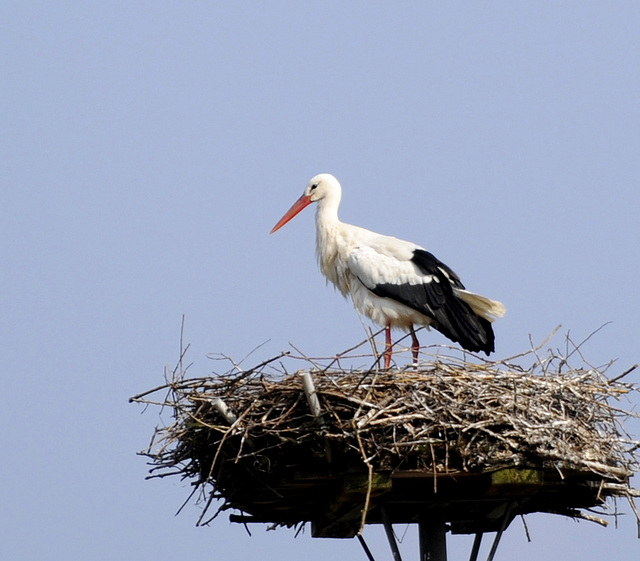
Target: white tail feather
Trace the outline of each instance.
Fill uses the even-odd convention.
[[[506,310],[505,306],[500,302],[488,298],[462,289],[456,289],[455,291],[457,296],[469,305],[475,313],[489,321],[493,321],[505,314]]]

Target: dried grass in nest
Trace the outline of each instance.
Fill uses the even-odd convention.
[[[259,490],[303,472],[313,479],[315,475],[360,467],[372,473],[418,470],[438,475],[483,472],[506,467],[553,469],[559,472],[589,472],[601,480],[600,496],[627,496],[636,515],[629,478],[639,469],[638,444],[625,430],[624,423],[634,415],[618,404],[637,388],[622,380],[632,369],[610,380],[605,375],[606,368],[596,368],[585,363],[574,369],[568,359],[582,359],[577,345],[564,353],[549,350],[542,357],[537,349],[505,361],[491,362],[459,353],[457,358],[450,347],[431,347],[428,359],[417,366],[383,372],[376,368],[357,369],[344,363],[374,359],[349,353],[324,360],[284,353],[245,371],[234,363],[228,372],[200,378],[187,379],[182,368],[176,368],[166,384],[131,399],[141,403],[158,405],[172,411],[172,423],[157,428],[149,448],[142,453],[151,459],[151,477],[174,475],[191,480],[205,505],[199,523],[203,523],[214,499],[222,499],[220,510],[234,509],[255,514],[268,510],[278,524],[291,525],[295,522],[284,515],[278,520],[278,503]],[[300,372],[311,373],[313,388],[305,394]],[[303,367],[292,375],[281,362],[284,357]],[[529,367],[518,364],[532,359]]]

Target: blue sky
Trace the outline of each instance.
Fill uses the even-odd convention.
[[[640,148],[640,4],[633,2],[321,2],[6,2],[0,6],[0,153],[0,234],[3,241],[0,293],[2,376],[1,558],[12,559],[212,559],[325,559],[327,555],[365,559],[356,541],[320,540],[253,527],[253,538],[221,517],[209,528],[194,528],[200,510],[192,504],[174,518],[190,487],[180,480],[144,481],[148,466],[136,453],[148,443],[158,415],[127,403],[128,397],[162,383],[164,366],[177,360],[182,315],[194,376],[215,370],[208,352],[242,357],[264,342],[252,357],[257,362],[288,348],[289,342],[312,355],[334,355],[365,336],[359,318],[350,305],[325,284],[315,264],[313,214],[308,210],[272,237],[268,232],[316,172],[332,172],[343,183],[342,219],[425,246],[459,273],[469,288],[505,302],[509,313],[496,324],[498,358],[508,357],[545,338],[559,323],[577,342],[610,321],[582,350],[595,365],[617,358],[616,374],[638,361]],[[640,548],[631,516],[620,517],[617,530],[543,515],[526,518],[533,540],[529,544],[517,519],[507,533],[496,559],[591,559],[636,559]],[[381,529],[371,527],[365,535],[381,560],[390,555]],[[449,558],[467,558],[471,539],[452,537]],[[402,547],[407,558],[417,558],[415,528],[408,528]],[[437,333],[421,334],[423,344],[445,342]]]

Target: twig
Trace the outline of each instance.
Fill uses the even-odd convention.
[[[370,460],[367,456],[360,435],[359,431],[356,431],[356,435],[361,455],[363,460],[367,467],[368,473],[368,479],[367,490],[365,498],[365,502],[363,507],[360,527],[357,535],[361,536],[364,530],[370,502],[372,487],[374,470]]]
[[[621,374],[609,380],[609,383],[612,384],[618,381],[632,372],[636,369],[637,369],[639,365],[638,364],[634,364],[634,365],[625,371]]]

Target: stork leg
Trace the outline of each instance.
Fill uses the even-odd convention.
[[[387,324],[385,327],[385,349],[384,354],[385,370],[389,370],[391,361],[392,350],[391,331],[391,325]]]
[[[414,366],[418,366],[418,362],[419,350],[420,346],[413,326],[410,326],[410,332],[412,340],[412,346],[413,362]]]

